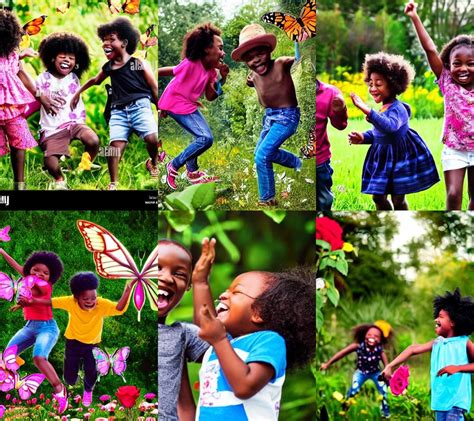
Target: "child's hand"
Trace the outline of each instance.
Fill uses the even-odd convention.
[[[221,63],[220,65],[219,63],[218,69],[222,78],[223,81],[225,81],[228,75],[230,70],[228,65]]]
[[[80,96],[79,92],[77,92],[73,97],[71,100],[70,107],[71,105],[71,110],[74,110],[79,102]]]
[[[349,144],[362,144],[364,141],[364,137],[363,133],[357,132],[352,132],[348,134]]]
[[[323,370],[324,371],[328,369],[329,368],[329,364],[327,363],[322,363],[320,366],[320,370]]]
[[[19,58],[20,60],[24,58],[25,57],[34,57],[38,56],[38,52],[37,52],[31,48],[26,48],[19,53]]]
[[[204,304],[200,310],[200,324],[199,337],[212,345],[226,338],[226,330],[224,324],[218,319],[210,312],[208,307]]]
[[[31,305],[31,300],[24,296],[20,296],[17,301],[17,305],[20,305],[18,306],[23,307]]]
[[[338,113],[342,111],[343,111],[346,106],[344,99],[340,96],[338,95],[333,98],[331,106],[333,111],[333,112]]]
[[[168,116],[168,115],[167,111],[163,110],[158,110],[158,114],[159,118],[167,118]]]
[[[405,5],[404,13],[411,18],[417,15],[417,4],[411,0]]]
[[[387,365],[382,372],[381,375],[383,377],[387,380],[387,383],[392,377],[392,369],[391,367]]]
[[[13,311],[12,312],[20,310],[22,307],[19,305],[17,304],[9,308],[9,311]]]
[[[453,365],[449,365],[439,370],[437,374],[439,376],[446,374],[449,376],[453,374],[457,373],[460,371],[458,367],[458,366]]]
[[[368,107],[365,103],[359,96],[354,93],[351,93],[350,96],[354,105],[367,115],[370,111],[370,107]]]
[[[195,284],[200,283],[207,284],[212,266],[215,258],[215,247],[216,241],[213,237],[210,241],[209,238],[204,238],[202,241],[202,249],[201,254],[194,268],[192,275],[192,283]]]
[[[63,107],[65,103],[65,99],[63,98],[58,97],[54,99],[49,98],[47,95],[41,94],[39,100],[41,104],[44,108],[47,114],[53,115],[53,116],[58,114],[59,110]]]

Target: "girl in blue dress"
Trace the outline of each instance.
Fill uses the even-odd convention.
[[[405,198],[406,194],[418,192],[427,189],[439,181],[437,170],[432,156],[428,148],[417,132],[409,128],[409,121],[411,113],[409,105],[397,100],[396,96],[404,92],[413,79],[415,74],[413,67],[401,56],[381,52],[376,54],[366,55],[363,69],[365,80],[369,87],[369,93],[377,104],[383,104],[379,112],[375,111],[362,101],[356,94],[352,93],[351,98],[355,106],[361,110],[366,116],[367,121],[373,124],[373,129],[362,133],[353,131],[349,135],[349,144],[370,144],[363,167],[362,182],[362,193],[371,194],[377,210],[408,210],[408,205]],[[392,202],[387,199],[390,193]]]

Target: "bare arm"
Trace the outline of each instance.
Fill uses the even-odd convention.
[[[384,351],[382,351],[381,356],[382,361],[385,368],[388,364],[388,359]]]
[[[437,375],[440,376],[444,374],[446,374],[449,376],[453,374],[460,373],[474,373],[474,363],[470,363],[472,364],[458,365],[450,365],[443,368],[438,371]]]
[[[107,75],[103,72],[102,68],[99,73],[94,77],[90,79],[81,87],[79,91],[77,91],[73,98],[71,100],[71,110],[75,109],[79,100],[81,93],[92,87],[90,86],[99,85],[107,78]]]
[[[285,70],[289,70],[294,63],[295,61],[295,57],[283,56],[284,57],[279,57],[276,61],[276,63],[281,63],[285,69]]]
[[[196,407],[192,393],[190,385],[188,371],[186,363],[183,369],[180,389],[178,403],[178,417],[180,421],[194,421],[195,417]]]
[[[173,67],[161,67],[163,68],[158,68],[158,77],[162,77],[173,76]]]
[[[146,82],[150,88],[152,93],[154,103],[157,104],[158,102],[158,83],[148,62],[142,60],[141,64],[143,65],[144,73],[144,77]]]
[[[469,339],[467,342],[467,349],[468,357],[470,362],[474,362],[474,345]]]
[[[338,352],[325,363],[321,364],[321,370],[325,370],[335,362],[341,359],[345,356],[357,350],[359,344],[355,343],[351,343],[351,344],[344,348],[340,351]]]
[[[131,283],[127,283],[125,286],[123,293],[121,297],[116,306],[116,310],[118,311],[122,311],[125,307],[129,300],[130,296],[132,290]]]
[[[5,259],[8,264],[21,275],[24,276],[23,270],[23,266],[22,266],[15,261],[3,248],[0,248],[0,255],[2,255]]]
[[[208,101],[212,101],[218,98],[219,95],[217,93],[215,88],[214,87],[215,82],[211,83],[210,82],[206,85],[205,92],[205,96]]]

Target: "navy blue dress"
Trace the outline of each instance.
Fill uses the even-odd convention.
[[[416,131],[410,129],[408,124],[411,113],[409,105],[397,100],[384,112],[378,112],[371,110],[367,117],[368,121],[373,124],[374,128],[364,133],[364,143],[371,144],[366,156],[363,168],[362,181],[362,193],[381,195],[390,194],[401,195],[426,190],[439,181],[439,177],[434,160],[427,146]]]

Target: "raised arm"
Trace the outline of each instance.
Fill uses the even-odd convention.
[[[16,260],[11,257],[3,248],[0,248],[0,255],[2,255],[5,259],[8,264],[21,275],[24,276],[23,270],[23,266],[22,266],[16,262]]]
[[[340,351],[338,352],[325,363],[321,364],[320,368],[323,370],[327,370],[333,363],[341,359],[345,356],[357,350],[357,349],[359,345],[356,343],[351,343],[351,344],[344,348]]]
[[[132,289],[131,283],[127,283],[124,288],[123,293],[115,308],[116,308],[117,311],[123,311],[129,301],[130,296]]]

